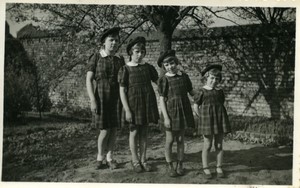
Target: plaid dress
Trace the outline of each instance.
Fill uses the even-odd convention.
[[[94,114],[94,122],[96,127],[101,129],[105,129],[115,127],[119,127],[121,122],[121,118],[122,106],[121,101],[119,95],[119,85],[117,79],[118,72],[121,67],[125,64],[123,57],[111,56],[102,57],[99,53],[95,53],[89,60],[87,66],[87,71],[90,71],[94,73],[94,78],[96,82],[95,96],[97,104],[97,114]]]
[[[157,123],[159,117],[157,103],[155,94],[152,86],[150,81],[156,82],[158,78],[158,73],[152,65],[146,63],[144,64],[139,64],[136,66],[130,66],[126,65],[121,68],[119,72],[119,76],[118,81],[119,79],[120,86],[125,87],[127,91],[128,104],[133,116],[133,124],[138,125],[146,125],[150,123]],[[125,115],[123,115],[123,122],[125,122]]]
[[[161,120],[160,124],[162,129],[173,131],[177,131],[185,129],[187,127],[194,127],[194,120],[193,113],[191,107],[190,101],[187,94],[189,92],[193,89],[192,84],[187,74],[183,73],[182,72],[182,76],[177,74],[171,77],[166,75],[162,76],[159,80],[158,87],[159,95],[164,97],[166,100],[166,104],[167,112],[171,121],[171,129],[165,129],[164,124],[164,119],[162,114],[161,116]]]
[[[222,133],[228,133],[232,130],[231,129],[229,122],[227,113],[225,108],[223,104],[224,104],[225,98],[223,90],[215,90],[217,89],[208,90],[203,88],[194,96],[194,100],[199,106],[199,115],[198,130],[198,134],[203,135],[212,135]]]

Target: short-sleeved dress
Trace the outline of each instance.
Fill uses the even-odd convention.
[[[152,86],[151,81],[156,82],[158,79],[158,74],[154,67],[147,63],[143,63],[145,64],[140,64],[133,66],[126,65],[121,68],[119,72],[119,77],[118,79],[121,86],[126,88],[128,104],[133,116],[133,124],[138,125],[147,125],[150,123],[157,123],[159,117],[156,97]],[[123,122],[126,122],[123,115]]]
[[[113,56],[109,56],[103,57],[100,53],[96,53],[91,56],[88,62],[87,67],[87,71],[90,71],[94,73],[94,78],[96,82],[95,95],[96,100],[97,104],[97,114],[94,114],[94,122],[96,127],[102,129],[107,129],[115,127],[120,127],[121,123],[121,118],[122,106],[121,101],[119,95],[119,84],[117,78],[118,73],[120,69],[125,63],[122,57]]]
[[[226,109],[225,110],[224,104],[225,98],[223,90],[213,89],[209,90],[204,88],[200,88],[202,89],[194,96],[194,102],[198,104],[199,106],[199,115],[198,134],[201,135],[211,135],[231,132],[231,129]]]
[[[171,121],[171,129],[166,129],[163,122],[164,117],[161,114],[161,122],[160,122],[162,130],[177,131],[183,130],[188,127],[194,127],[194,119],[190,101],[188,97],[188,93],[193,89],[192,84],[187,74],[183,73],[180,75],[176,74],[175,76],[170,76],[164,75],[159,79],[158,86],[159,95],[164,97],[166,100],[166,104],[167,112]]]

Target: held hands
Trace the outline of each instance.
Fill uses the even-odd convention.
[[[164,121],[164,126],[167,128],[171,128],[171,122],[169,117],[167,118],[165,118]]]
[[[97,113],[97,105],[95,100],[91,100],[91,109],[92,113]]]

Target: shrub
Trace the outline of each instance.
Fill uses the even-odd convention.
[[[256,117],[234,116],[230,116],[230,120],[233,134],[232,135],[234,139],[255,143],[260,143],[266,145],[291,145],[293,141],[293,119],[284,119],[280,120],[263,117]]]

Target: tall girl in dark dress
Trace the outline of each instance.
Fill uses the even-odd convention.
[[[112,158],[113,150],[116,138],[116,129],[120,126],[121,118],[121,113],[122,107],[119,95],[119,85],[117,79],[119,69],[125,64],[124,59],[116,54],[119,42],[119,34],[120,28],[112,28],[104,31],[101,37],[102,49],[91,57],[88,62],[87,69],[86,84],[87,90],[90,100],[91,109],[95,119],[95,123],[100,131],[98,138],[98,147],[97,164],[96,168],[99,169],[105,167],[103,162],[105,158],[105,152],[107,149],[106,159],[110,169],[115,169],[117,164]],[[93,80],[96,83],[94,87]]]

